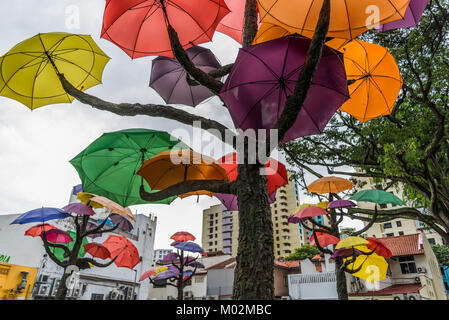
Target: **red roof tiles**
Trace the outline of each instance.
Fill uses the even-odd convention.
[[[292,268],[299,268],[300,266],[300,262],[299,260],[293,261],[283,261],[275,260],[274,263],[275,266],[289,269]]]
[[[407,235],[392,237],[380,238],[378,239],[386,245],[391,251],[393,257],[403,256],[410,255],[424,254],[424,250],[421,248],[419,248],[419,243],[418,239],[420,234],[410,234],[412,235]]]

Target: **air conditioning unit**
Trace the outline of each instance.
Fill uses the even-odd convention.
[[[55,297],[53,296],[55,296],[58,289],[59,288],[60,280],[55,280],[51,294],[51,296]]]
[[[119,294],[119,292],[115,289],[111,291],[110,291],[107,297],[107,300],[118,300]]]
[[[219,296],[217,295],[209,295],[208,297],[207,295],[207,300],[219,300]]]
[[[291,297],[289,296],[283,296],[282,295],[281,300],[291,300]]]
[[[49,276],[47,275],[40,275],[38,282],[44,283],[48,282]]]
[[[405,300],[404,294],[393,294],[393,300]]]
[[[421,300],[421,298],[420,294],[414,293],[410,293],[408,294],[407,295],[407,300]]]
[[[48,296],[50,293],[50,284],[41,284],[40,286],[39,284],[38,291],[37,295],[42,296]]]
[[[427,269],[423,267],[418,267],[417,269],[417,273],[427,273]]]
[[[415,279],[414,277],[415,283],[419,284],[417,283],[421,283],[421,281],[420,277],[415,277]]]

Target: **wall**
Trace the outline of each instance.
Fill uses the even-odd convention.
[[[30,299],[36,276],[38,269],[34,268],[10,264],[8,263],[0,263],[0,300],[7,299],[27,300]],[[26,275],[26,282],[21,290],[17,290],[19,285],[21,285],[24,278]],[[13,295],[9,295],[11,288]]]
[[[208,270],[207,283],[207,296],[216,295],[227,295],[232,294],[232,291],[234,279],[234,269],[233,268],[229,269],[214,269]]]

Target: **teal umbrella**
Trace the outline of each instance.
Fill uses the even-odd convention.
[[[115,132],[106,133],[94,141],[84,150],[70,161],[77,171],[81,179],[83,191],[92,193],[106,197],[125,207],[132,205],[151,203],[141,199],[139,190],[142,183],[146,192],[153,192],[145,181],[136,173],[144,162],[160,152],[172,149],[189,149],[186,145],[165,132],[145,129],[128,129]],[[170,204],[177,196],[173,196],[154,203]]]
[[[367,202],[370,202],[378,204],[387,204],[404,205],[403,201],[394,195],[392,193],[377,189],[371,189],[369,190],[363,190],[358,192],[351,197],[350,198],[351,200]]]

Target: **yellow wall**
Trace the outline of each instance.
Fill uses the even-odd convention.
[[[36,277],[38,269],[34,268],[16,265],[5,263],[0,263],[0,300],[23,299],[29,300],[30,298]],[[25,288],[22,292],[16,292],[16,288],[18,287],[22,280],[23,276],[20,272],[28,272],[27,277]],[[14,289],[11,294],[11,289]]]

